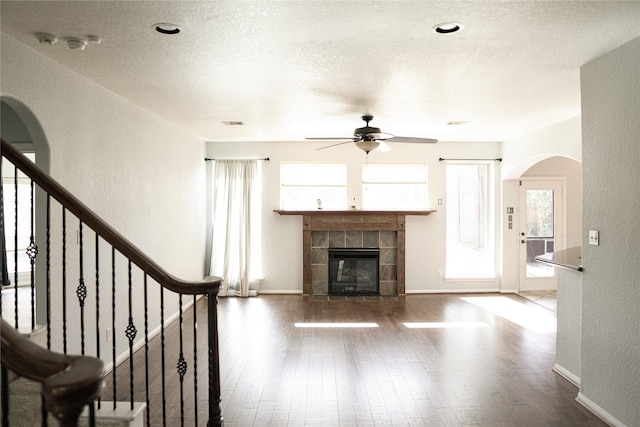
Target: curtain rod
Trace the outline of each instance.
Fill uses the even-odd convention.
[[[205,158],[205,161],[225,160],[249,160],[266,161],[270,161],[270,158],[268,157],[264,158],[252,159],[221,159],[209,158]]]
[[[439,158],[439,161],[445,161],[449,160],[454,161],[490,161],[490,160],[502,162],[500,161],[504,160],[502,158],[488,159],[469,159],[443,158]]]

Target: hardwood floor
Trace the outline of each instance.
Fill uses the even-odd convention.
[[[541,305],[557,314],[557,291],[554,290],[550,291],[532,291],[520,292],[519,295],[540,305]]]
[[[521,297],[492,294],[467,295],[412,295],[394,300],[321,300],[303,296],[269,295],[246,299],[222,298],[218,304],[221,370],[222,410],[226,426],[534,426],[606,426],[599,419],[574,401],[578,389],[552,371],[555,359],[554,313]],[[206,425],[206,359],[204,335],[198,338],[198,425]],[[178,395],[175,373],[171,373],[169,426],[180,425],[176,422]],[[193,386],[185,383],[185,425],[194,425]],[[159,391],[152,391],[152,425],[161,425],[158,409]],[[313,323],[357,323],[349,327],[309,327]],[[197,303],[197,317],[200,323],[206,319],[205,300]],[[167,332],[167,351],[176,346],[175,327]],[[118,367],[118,383],[126,384],[127,369]],[[144,360],[137,353],[135,371],[142,372]],[[185,342],[190,342],[189,328],[185,325]],[[378,327],[354,327],[370,322]],[[174,369],[175,361],[171,357],[166,365]]]

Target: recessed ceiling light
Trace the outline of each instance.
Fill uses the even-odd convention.
[[[464,28],[462,24],[454,22],[444,22],[446,23],[441,23],[434,26],[433,29],[436,33],[445,34],[453,33],[461,30]]]
[[[222,124],[230,126],[240,126],[244,125],[244,122],[242,121],[222,121]]]
[[[166,23],[157,23],[152,26],[152,28],[153,28],[158,32],[162,34],[169,35],[175,35],[181,32],[181,28],[178,26],[174,24]]]
[[[446,124],[448,125],[457,126],[466,125],[470,123],[470,121],[450,121]]]

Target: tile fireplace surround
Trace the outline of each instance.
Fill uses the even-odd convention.
[[[354,210],[332,211],[317,210],[313,211],[299,211],[273,210],[280,215],[302,215],[303,222],[303,295],[327,295],[328,291],[327,279],[328,271],[328,247],[373,248],[380,248],[380,295],[405,295],[405,218],[409,215],[427,216],[435,210],[413,211],[374,211]]]

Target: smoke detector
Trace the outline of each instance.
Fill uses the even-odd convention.
[[[72,50],[84,50],[89,43],[93,43],[97,44],[101,43],[102,39],[100,36],[92,35],[87,35],[83,37],[72,36],[62,39],[67,42],[67,47]],[[38,32],[34,34],[38,41],[42,44],[47,44],[51,46],[58,41],[58,37],[52,34],[43,32]]]
[[[56,40],[58,40],[56,36],[48,33],[36,33],[35,35],[38,40],[41,44],[47,44],[51,46],[52,45],[58,41]]]
[[[87,45],[87,42],[80,39],[70,38],[68,39],[67,40],[67,45],[69,49],[74,50],[84,50]]]
[[[84,50],[89,43],[101,44],[102,38],[98,36],[92,35],[88,35],[82,38],[78,37],[69,37],[66,39],[68,48],[72,50]]]

